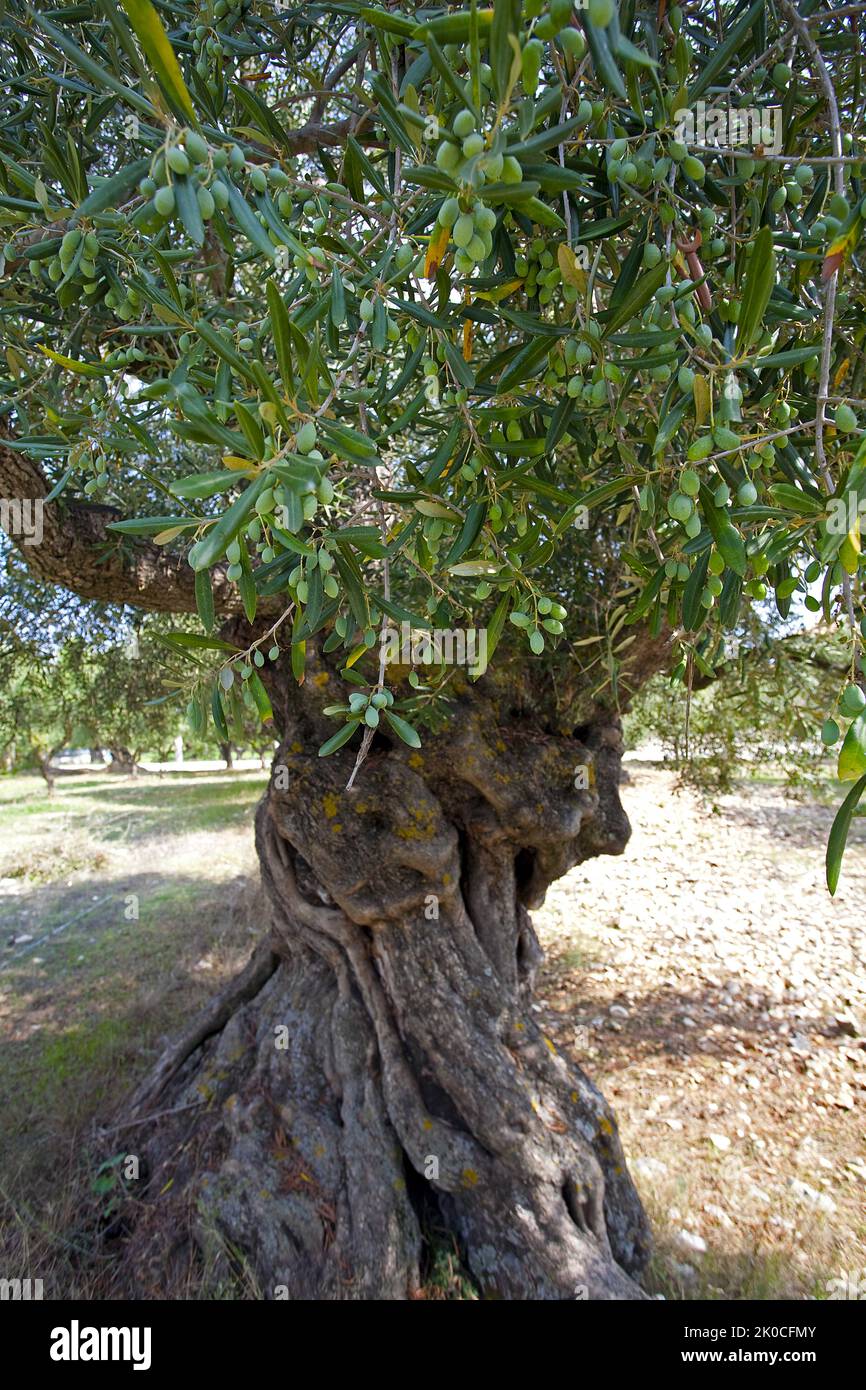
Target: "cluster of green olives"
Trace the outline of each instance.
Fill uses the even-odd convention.
[[[120,317],[126,320],[137,319],[141,309],[141,298],[135,291],[124,287],[116,276],[108,277],[108,265],[97,230],[75,226],[66,231],[47,260],[47,266],[42,256],[30,260],[30,273],[44,281],[43,270],[49,284],[54,287],[58,302],[63,309],[79,299],[88,307],[102,300]],[[3,250],[7,257],[14,252],[14,248],[8,247]]]
[[[102,493],[108,488],[110,482],[109,459],[101,450],[78,449],[69,455],[68,466],[75,468],[76,472],[87,476],[82,489],[85,495],[92,496]]]
[[[139,191],[148,201],[139,214],[140,224],[145,228],[153,217],[158,224],[179,216],[178,197],[184,196],[188,187],[195,199],[202,221],[208,221],[216,210],[225,210],[229,201],[228,187],[216,176],[219,170],[228,166],[234,170],[241,170],[246,162],[242,151],[236,145],[227,150],[221,147],[212,148],[198,132],[186,129],[155,158],[149,174],[139,183]]]
[[[545,649],[545,632],[553,636],[560,636],[563,632],[563,621],[567,616],[567,610],[561,603],[546,596],[542,596],[536,600],[534,613],[530,613],[518,606],[513,609],[509,615],[510,622],[520,630],[526,632],[530,649],[536,655],[540,655]]]
[[[352,718],[362,718],[365,724],[371,728],[377,728],[380,720],[380,711],[391,707],[394,703],[394,696],[390,690],[378,690],[371,693],[356,691],[350,692],[347,711]]]
[[[862,687],[858,684],[851,682],[845,688],[839,700],[839,713],[847,718],[856,720],[861,717],[866,709],[866,696]],[[821,731],[821,739],[824,745],[828,747],[837,743],[842,735],[838,720],[829,717],[823,724]],[[866,637],[866,618],[861,623],[861,629]]]
[[[524,279],[523,289],[528,298],[537,297],[540,305],[546,305],[552,301],[555,291],[562,283],[562,276],[556,257],[556,241],[549,245],[543,237],[539,236],[531,240],[524,251],[515,256],[515,274]],[[567,303],[574,303],[578,296],[577,287],[567,282],[563,287],[563,295]]]
[[[217,97],[225,48],[223,41],[252,8],[252,0],[215,0],[214,4],[202,8],[195,22],[191,27],[191,40],[195,61],[195,72],[212,96]]]

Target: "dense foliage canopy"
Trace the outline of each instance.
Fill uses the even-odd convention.
[[[744,605],[772,600],[782,616],[802,605],[842,625],[849,661],[823,736],[841,742],[839,778],[855,783],[833,835],[827,874],[835,887],[846,826],[866,785],[860,506],[866,495],[866,451],[857,417],[864,376],[862,5],[825,8],[811,0],[660,4],[515,0],[428,7],[215,0],[195,4],[102,0],[51,10],[9,0],[0,23],[3,75],[0,195],[6,426],[13,449],[47,479],[44,492],[77,523],[85,500],[116,509],[102,557],[120,549],[130,572],[155,546],[175,556],[176,609],[196,605],[208,637],[180,632],[173,645],[189,655],[189,719],[224,734],[245,705],[271,713],[260,669],[288,647],[298,681],[311,637],[341,656],[347,691],[327,753],[381,721],[411,745],[447,695],[448,666],[412,671],[409,688],[388,681],[384,630],[484,629],[488,662],[505,631],[540,665],[571,662],[589,673],[594,696],[615,703],[635,624],[671,634],[672,666],[686,686],[718,665]],[[254,628],[246,649],[213,635],[219,616],[243,611]]]

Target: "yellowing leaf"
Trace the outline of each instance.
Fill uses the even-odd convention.
[[[832,241],[825,254],[821,277],[823,281],[830,279],[835,272],[840,269],[850,256],[860,237],[862,226],[862,218],[859,214],[848,231],[840,234]]]
[[[113,368],[98,363],[84,362],[69,358],[50,349],[40,344],[38,349],[52,361],[77,374],[89,376],[101,376],[112,372]]]
[[[515,291],[520,289],[524,283],[524,278],[516,278],[490,291],[479,291],[475,296],[475,300],[483,300],[496,303],[507,297]]]
[[[696,375],[693,384],[693,394],[695,409],[696,423],[700,427],[710,418],[711,398],[711,390],[708,378],[700,375]]]
[[[586,291],[587,281],[586,273],[580,265],[575,254],[572,249],[563,243],[558,246],[557,251],[558,266],[563,279],[567,283],[575,287],[582,292]]]
[[[188,321],[172,310],[156,302],[152,307],[157,317],[165,323],[173,326],[178,325],[185,327],[189,326]]]
[[[122,0],[123,6],[148,60],[161,85],[176,107],[192,122],[197,124],[196,114],[178,62],[158,14],[150,0]]]
[[[850,366],[850,359],[846,356],[832,378],[834,387],[838,387],[846,376]]]
[[[259,471],[256,464],[250,460],[237,456],[227,454],[223,456],[222,461],[227,468],[237,471],[248,471],[252,476]]]
[[[860,520],[858,516],[840,546],[838,558],[847,574],[852,575],[858,572],[861,549]]]
[[[471,319],[464,320],[462,338],[463,357],[466,362],[470,361],[472,356],[473,340],[473,328]]]
[[[425,260],[425,279],[434,279],[445,253],[450,237],[450,230],[446,227],[438,225],[430,239]]]

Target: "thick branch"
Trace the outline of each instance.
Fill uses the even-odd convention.
[[[108,506],[59,502],[43,505],[50,489],[37,463],[0,440],[0,497],[41,502],[41,537],[37,529],[30,544],[25,535],[11,535],[32,574],[39,580],[68,588],[82,597],[163,612],[196,612],[193,572],[181,554],[139,539],[123,541],[105,528],[120,516]],[[233,615],[243,610],[238,590],[227,581],[223,572],[213,574],[215,608],[222,615]]]

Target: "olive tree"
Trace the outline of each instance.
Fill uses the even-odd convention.
[[[445,1228],[481,1292],[511,1298],[638,1297],[650,1236],[609,1107],[591,1082],[537,1027],[529,1002],[541,951],[529,915],[553,880],[592,855],[620,853],[630,832],[618,795],[622,710],[648,677],[666,667],[686,686],[715,669],[743,606],[771,598],[785,615],[797,591],[845,633],[840,777],[855,782],[835,827],[827,868],[834,888],[847,826],[866,781],[859,514],[866,478],[857,414],[864,373],[858,6],[737,0],[677,5],[529,0],[422,7],[256,0],[172,4],[103,0],[48,14],[11,0],[2,14],[5,433],[0,465],[4,494],[39,503],[39,543],[17,532],[33,572],[84,595],[201,619],[169,641],[189,659],[182,699],[195,732],[211,723],[222,740],[254,709],[280,739],[255,831],[270,924],[249,968],[160,1059],[127,1108],[149,1153],[151,1196],[131,1237],[141,1269],[204,1258],[215,1232],[271,1297],[409,1297],[423,1279],[426,1231]]]

